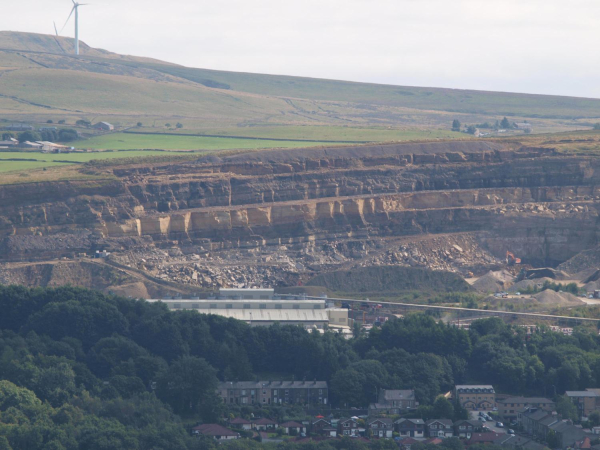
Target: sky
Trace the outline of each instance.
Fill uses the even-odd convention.
[[[600,47],[600,0],[356,0],[212,0],[88,0],[92,4],[80,8],[80,39],[91,46],[123,54],[150,57],[192,67],[235,71],[291,75],[389,84],[549,94],[600,98]],[[18,0],[0,13],[0,29],[53,34],[53,20],[61,28],[72,6],[71,0]],[[71,21],[61,34],[72,37],[74,33]]]

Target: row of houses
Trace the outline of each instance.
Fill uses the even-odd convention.
[[[528,408],[523,411],[519,412],[517,419],[524,433],[537,439],[543,441],[547,441],[550,435],[553,435],[555,441],[560,448],[576,447],[581,445],[586,438],[589,440],[598,438],[590,431],[586,431],[580,426],[576,426],[569,420],[564,420],[554,411],[548,411],[537,408]]]
[[[303,423],[295,421],[289,421],[279,424],[269,418],[264,418],[249,420],[242,418],[235,418],[228,421],[229,428],[216,424],[201,425],[193,429],[193,433],[209,435],[218,439],[232,439],[240,437],[239,430],[250,431],[274,431],[281,427],[285,434],[298,436],[309,433],[315,436],[336,438],[346,436],[351,437],[368,436],[376,438],[392,438],[395,431],[402,438],[414,438],[423,440],[425,438],[440,438],[457,437],[469,439],[476,433],[482,431],[482,426],[480,421],[464,420],[454,422],[444,419],[436,419],[425,422],[421,419],[401,419],[394,421],[389,418],[374,418],[367,420],[364,424],[356,417],[337,419],[327,419],[323,417],[319,417],[308,423]]]
[[[225,403],[231,405],[250,405],[295,404],[307,406],[312,406],[326,405],[329,403],[328,398],[329,391],[327,382],[323,381],[251,381],[221,382],[218,386],[218,393]]]

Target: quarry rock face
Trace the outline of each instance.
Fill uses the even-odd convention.
[[[529,263],[557,264],[598,243],[597,221],[600,196],[600,161],[596,158],[559,155],[550,149],[522,148],[484,141],[430,143],[265,151],[215,158],[204,158],[192,163],[119,168],[114,170],[116,180],[58,182],[0,186],[0,219],[1,259],[12,261],[35,259],[35,252],[23,250],[29,237],[38,239],[41,247],[47,242],[47,248],[37,253],[41,259],[89,251],[109,244],[119,248],[121,240],[143,238],[153,246],[200,246],[207,249],[257,247],[322,243],[334,240],[394,239],[436,234],[475,233],[483,248],[500,259],[509,248]],[[92,242],[52,241],[51,236],[72,235],[82,231],[91,232]]]

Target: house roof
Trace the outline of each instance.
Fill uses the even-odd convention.
[[[552,415],[548,412],[543,410],[539,410],[531,412],[531,410],[530,410],[524,414],[532,420],[537,421],[541,420],[546,417]]]
[[[277,423],[272,420],[267,418],[260,418],[252,421],[253,424],[258,425],[274,425]]]
[[[316,419],[311,422],[312,425],[313,423],[313,425],[319,422],[322,422],[320,421],[327,423],[325,424],[329,424],[331,423],[327,420],[323,418],[318,418],[320,419]]]
[[[575,442],[575,448],[588,449],[589,449],[593,446],[591,446],[591,441],[589,437],[585,437],[583,440]]]
[[[327,381],[239,381],[235,382],[219,382],[219,389],[251,389],[274,388],[280,389],[301,388],[314,388],[327,389]]]
[[[392,419],[388,418],[375,418],[368,421],[368,425],[371,425],[372,423],[379,422],[383,423],[387,425],[392,425],[393,423]]]
[[[427,421],[426,424],[428,426],[434,423],[439,423],[443,424],[447,426],[452,426],[453,424],[452,420],[446,419],[431,419]]]
[[[402,419],[398,419],[395,423],[397,424],[401,424],[405,422],[410,422],[416,425],[422,425],[426,422],[423,421],[423,419],[411,418],[400,418]]]
[[[414,400],[415,395],[413,390],[383,390],[383,397],[386,401],[403,400]]]
[[[406,437],[408,438],[405,438],[400,441],[400,445],[409,445],[423,442],[410,437]]]
[[[355,422],[357,422],[356,419],[350,418],[342,418],[338,420],[338,423],[342,423],[350,421]]]
[[[570,397],[596,397],[600,396],[599,394],[593,391],[566,391],[566,395]]]
[[[422,442],[425,444],[428,444],[437,445],[441,444],[443,441],[442,439],[435,437],[433,438],[428,439]]]
[[[211,436],[239,436],[239,433],[233,431],[218,424],[205,424],[197,426],[192,429],[204,435]]]
[[[280,427],[289,428],[302,428],[305,426],[300,423],[295,421],[288,421],[279,425]]]
[[[462,390],[473,390],[477,389],[482,390],[490,390],[494,391],[494,389],[492,385],[456,385],[455,388],[457,391]]]
[[[245,419],[241,418],[234,418],[229,421],[230,424],[251,424],[251,422]]]
[[[541,403],[553,403],[553,401],[549,399],[545,398],[537,397],[508,397],[510,398],[496,400],[496,403],[503,403],[501,404],[510,403],[518,403],[531,404],[536,403],[534,404]]]
[[[453,423],[454,426],[458,426],[463,423],[466,423],[475,427],[479,427],[482,426],[481,422],[477,420],[473,420],[463,419],[464,420],[459,420]]]
[[[483,433],[474,433],[472,434],[470,439],[468,440],[469,444],[473,444],[489,442],[495,442],[498,438],[502,437],[502,435],[498,433],[494,432],[487,432]]]

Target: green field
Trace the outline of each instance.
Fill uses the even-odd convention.
[[[57,154],[53,154],[37,152],[0,152],[0,172],[22,171],[32,169],[37,169],[45,167],[51,167],[69,165],[69,162],[76,163],[83,163],[95,160],[105,160],[121,158],[136,158],[152,156],[158,156],[179,155],[184,153],[176,152],[155,151],[134,151],[79,153]],[[18,159],[37,160],[35,161],[10,161],[10,159]]]
[[[295,148],[312,146],[331,145],[331,143],[317,142],[277,141],[250,139],[216,138],[209,137],[142,134],[118,133],[94,137],[89,139],[73,143],[77,147],[102,150],[107,149],[118,150],[141,149],[184,150],[202,150],[206,151],[240,149],[287,148]]]
[[[259,127],[230,128],[211,130],[201,133],[196,130],[185,129],[177,130],[146,128],[131,130],[136,133],[150,133],[154,134],[169,133],[176,133],[183,136],[188,135],[206,134],[224,136],[231,136],[288,140],[331,141],[342,144],[346,142],[383,142],[436,139],[464,139],[470,136],[463,133],[458,133],[447,130],[425,129],[395,129],[388,127],[353,127],[331,126],[263,126]],[[307,141],[306,146],[316,145]],[[270,146],[275,143],[264,142]]]

